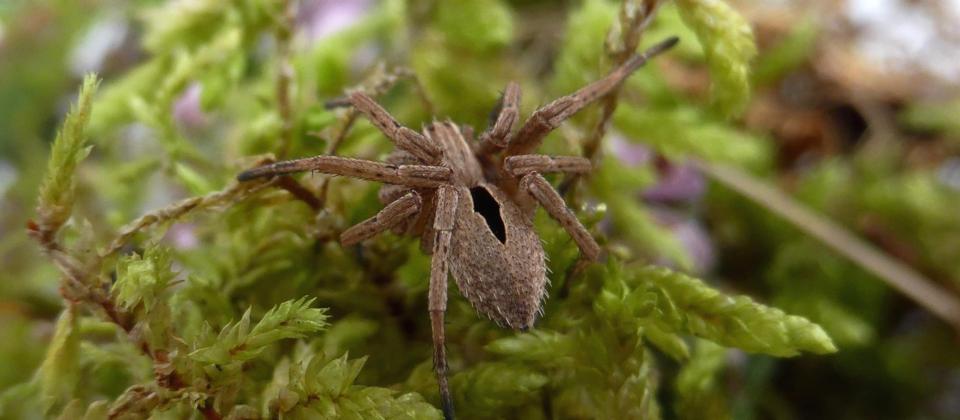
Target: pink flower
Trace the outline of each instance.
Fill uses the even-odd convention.
[[[172,112],[174,120],[185,128],[190,129],[196,129],[201,128],[206,125],[209,119],[208,115],[202,110],[200,102],[202,90],[202,86],[199,83],[195,82],[188,87],[174,103]]]
[[[359,21],[371,8],[371,2],[367,0],[306,0],[301,4],[298,12],[297,23],[310,42],[315,42],[352,25]]]
[[[650,148],[641,144],[630,142],[621,136],[616,134],[611,134],[608,139],[610,143],[610,148],[615,156],[629,166],[637,166],[649,163],[653,160],[654,154]]]
[[[199,240],[196,235],[195,228],[192,224],[177,223],[170,228],[166,234],[167,240],[171,242],[173,247],[179,250],[188,250],[196,248],[199,244]]]
[[[660,166],[660,178],[657,184],[642,193],[645,200],[657,202],[687,202],[696,200],[705,193],[706,185],[705,180],[701,173],[691,165],[666,163]]]

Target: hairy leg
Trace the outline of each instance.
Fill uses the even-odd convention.
[[[454,226],[458,197],[456,190],[447,186],[441,186],[437,191],[437,207],[433,227],[436,232],[436,238],[433,245],[433,252],[431,264],[431,274],[429,286],[429,312],[431,321],[434,350],[434,366],[437,379],[445,418],[452,419],[454,414],[452,397],[447,379],[447,363],[445,349],[444,316],[446,309],[447,301],[448,260],[451,243],[451,232]]]
[[[511,137],[511,131],[519,118],[519,105],[521,94],[520,85],[514,82],[510,82],[505,89],[495,110],[496,116],[493,120],[490,126],[481,136],[477,154],[482,155],[488,155],[496,153],[503,149],[509,144]]]
[[[377,66],[376,73],[359,85],[349,90],[361,90],[368,93],[371,97],[377,97],[387,92],[402,79],[410,79],[413,83],[418,95],[428,114],[434,114],[434,107],[417,75],[412,69],[405,67],[396,67],[389,71],[384,71],[382,63]],[[325,108],[330,109],[353,106],[348,96],[344,95],[325,102]]]
[[[600,248],[595,240],[568,207],[563,199],[541,174],[534,172],[523,176],[520,182],[521,188],[533,197],[571,236],[581,250],[581,256],[590,261],[597,261],[600,255]]]
[[[411,191],[402,197],[394,201],[389,204],[374,216],[359,223],[346,230],[341,234],[340,239],[341,243],[345,246],[350,246],[370,238],[384,231],[400,224],[406,221],[411,217],[421,210],[421,197],[415,192]]]
[[[402,197],[412,190],[408,187],[398,185],[384,184],[378,192],[378,198],[381,203],[386,205]]]
[[[511,175],[515,177],[520,177],[534,172],[543,173],[588,173],[593,168],[588,158],[573,156],[524,155],[508,156],[504,161],[504,169]]]
[[[631,74],[646,63],[652,57],[667,50],[677,43],[678,38],[672,37],[655,45],[641,54],[635,55],[605,77],[588,85],[569,95],[559,98],[535,111],[521,127],[507,147],[507,155],[527,154],[536,149],[547,135],[561,123],[592,102],[612,91]]]
[[[358,111],[362,113],[385,135],[395,143],[398,148],[408,152],[426,164],[434,165],[439,163],[442,159],[442,152],[439,146],[431,142],[424,136],[411,129],[401,125],[397,120],[365,93],[357,91],[349,94],[349,101]]]
[[[256,178],[310,171],[314,171],[328,174],[345,176],[411,187],[433,188],[448,182],[452,173],[449,168],[440,166],[418,165],[400,165],[396,166],[378,162],[333,156],[316,156],[316,157],[279,162],[247,170],[238,175],[237,179],[242,182]]]

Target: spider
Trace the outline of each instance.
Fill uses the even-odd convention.
[[[579,248],[582,261],[597,261],[602,250],[550,183],[544,178],[543,173],[585,174],[591,170],[591,162],[584,157],[531,155],[549,132],[584,107],[613,90],[652,57],[674,46],[678,40],[674,37],[662,41],[641,54],[635,55],[603,78],[537,109],[515,133],[511,132],[519,116],[520,86],[509,82],[491,116],[491,123],[478,141],[468,141],[469,132],[448,121],[428,123],[421,134],[402,125],[370,97],[359,90],[347,94],[347,100],[397,146],[385,163],[333,156],[320,156],[274,163],[241,172],[238,181],[309,171],[384,182],[378,197],[385,207],[372,217],[344,231],[339,238],[344,247],[357,244],[387,230],[419,237],[424,252],[432,255],[428,297],[433,343],[433,361],[445,418],[453,418],[453,406],[447,378],[444,328],[448,273],[452,274],[462,295],[481,313],[501,326],[524,331],[533,326],[545,295],[547,280],[544,249],[533,227],[533,215],[538,204],[567,231]]]

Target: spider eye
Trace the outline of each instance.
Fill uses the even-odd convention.
[[[474,211],[480,214],[484,219],[489,229],[501,243],[505,243],[506,239],[505,225],[500,213],[500,205],[485,187],[479,186],[470,189]]]

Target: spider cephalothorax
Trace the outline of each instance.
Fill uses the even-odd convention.
[[[397,146],[384,163],[332,156],[322,156],[274,163],[241,173],[238,180],[308,171],[360,178],[384,183],[379,199],[387,206],[374,216],[344,231],[340,241],[345,245],[356,244],[389,229],[420,237],[423,250],[432,255],[429,306],[434,344],[434,362],[445,415],[452,418],[452,405],[446,378],[443,317],[446,309],[448,272],[452,274],[460,291],[477,310],[500,325],[522,330],[532,327],[545,295],[547,279],[542,243],[533,228],[533,214],[538,203],[572,236],[585,260],[594,261],[600,256],[600,247],[541,173],[586,173],[592,168],[588,158],[531,154],[550,131],[589,103],[609,93],[651,57],[673,46],[678,41],[673,37],[632,58],[605,77],[536,110],[514,134],[512,129],[519,117],[520,87],[510,82],[503,94],[488,128],[475,143],[467,139],[460,127],[448,121],[429,123],[422,134],[403,126],[367,95],[358,91],[348,95],[349,102]]]

